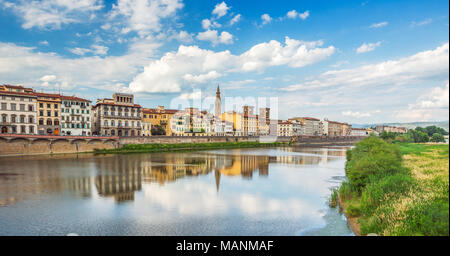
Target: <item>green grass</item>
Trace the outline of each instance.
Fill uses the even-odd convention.
[[[383,142],[377,138],[368,138],[356,144],[355,148],[349,151],[347,156],[346,172],[349,180],[343,183],[339,189],[338,193],[345,206],[347,216],[358,218],[362,235],[370,233],[376,233],[380,235],[444,235],[449,236],[449,145],[401,143],[394,145]]]
[[[185,143],[163,144],[158,143],[150,144],[128,144],[118,149],[97,149],[93,152],[96,153],[104,154],[111,153],[136,153],[159,152],[181,151],[204,150],[214,149],[231,148],[244,148],[265,147],[280,146],[289,145],[288,143],[278,142],[267,143],[253,142],[212,142],[210,143]]]

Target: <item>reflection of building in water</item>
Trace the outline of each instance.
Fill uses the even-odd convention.
[[[0,174],[0,206],[4,206],[16,203],[36,195],[47,193],[57,193],[63,191],[69,191],[81,196],[91,196],[91,182],[89,177],[68,177],[62,172],[67,166],[68,161],[76,162],[78,159],[64,159],[49,157],[48,161],[45,156],[40,156],[41,160],[35,160],[38,158],[31,158],[24,161],[18,159],[4,160],[1,166],[12,166],[14,171],[2,171]]]
[[[267,156],[241,155],[225,156],[215,155],[216,162],[215,169],[216,169],[215,173],[216,185],[217,190],[219,190],[220,184],[220,179],[221,175],[232,176],[241,176],[247,179],[251,179],[253,175],[253,172],[258,171],[260,176],[268,176],[268,171],[269,157]]]
[[[118,155],[111,158],[102,158],[97,161],[99,173],[95,178],[95,184],[99,195],[108,197],[113,196],[116,202],[129,201],[134,201],[134,192],[141,190],[141,183],[142,185],[141,177],[140,162],[133,159],[128,159],[127,156],[122,156]]]
[[[75,177],[73,178],[67,178],[63,180],[63,185],[65,190],[71,191],[73,192],[77,195],[84,197],[90,197],[91,195],[91,178],[89,177]]]

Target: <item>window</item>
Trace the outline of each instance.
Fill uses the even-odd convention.
[[[25,104],[20,104],[20,111],[25,111]]]
[[[26,126],[22,125],[21,128],[21,132],[22,134],[26,133]]]
[[[59,125],[59,120],[57,118],[54,122],[54,125]]]
[[[54,104],[54,108],[57,109],[58,109],[58,104]]]
[[[39,107],[42,108],[43,108],[43,103],[39,103]]]
[[[11,100],[14,101],[15,99],[15,97],[11,97]]]
[[[11,115],[11,123],[16,123],[16,115]]]
[[[51,108],[51,104],[47,104],[47,108]]]
[[[39,125],[44,125],[44,120],[43,119],[39,119]]]
[[[7,103],[1,103],[1,109],[3,110],[7,110]]]
[[[55,117],[58,117],[58,111],[54,111]]]
[[[11,110],[15,111],[16,109],[16,104],[12,103],[11,104]]]
[[[34,126],[29,126],[29,132],[30,134],[34,134]]]
[[[31,123],[34,123],[34,117],[33,116],[29,116],[28,120],[30,124]]]
[[[49,125],[52,125],[52,120],[51,119],[47,119],[47,123],[45,124]]]
[[[51,111],[47,111],[47,116],[51,117],[49,116],[51,116]]]
[[[33,110],[34,112],[34,108],[33,105],[28,105],[28,111],[32,112]]]
[[[2,98],[2,100],[6,100],[6,96],[3,95]]]
[[[25,117],[26,116],[22,115],[20,117],[20,123],[25,123]]]
[[[32,102],[34,100],[31,98],[29,98],[29,102]],[[30,131],[30,133],[31,133],[31,132]]]
[[[86,113],[89,114],[89,110],[86,110]]]
[[[40,110],[40,114],[38,115],[43,116],[44,115],[42,110]]]
[[[24,98],[22,97],[20,97],[20,101],[24,101]]]

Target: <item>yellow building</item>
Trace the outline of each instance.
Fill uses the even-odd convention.
[[[149,108],[145,108],[141,111],[143,112],[142,119],[142,123],[150,123],[152,127],[153,126],[159,126],[163,127],[166,133],[166,136],[171,136],[173,133],[171,128],[170,121],[172,117],[178,110],[166,109],[162,106],[158,106],[158,108],[154,109]]]
[[[244,132],[244,119],[242,114],[234,111],[230,111],[228,112],[224,112],[222,115],[222,120],[229,122],[233,124],[233,134],[238,136],[242,136]]]
[[[35,93],[37,97],[37,105],[38,135],[60,135],[61,129],[60,121],[61,97],[59,94]]]

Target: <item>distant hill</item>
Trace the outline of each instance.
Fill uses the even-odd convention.
[[[434,126],[440,127],[446,130],[447,131],[449,131],[449,121],[439,121],[435,122],[421,122],[401,123],[389,123],[369,124],[352,124],[352,127],[359,128],[368,128],[373,126],[380,125],[397,126],[406,127],[409,129],[413,129],[419,126],[420,127],[424,127],[431,126],[436,125]]]

